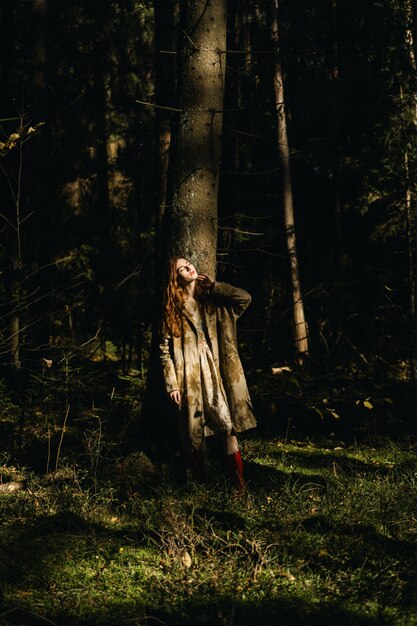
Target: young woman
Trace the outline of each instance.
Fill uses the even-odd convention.
[[[171,401],[178,407],[180,435],[194,479],[203,483],[205,476],[204,457],[205,437],[218,434],[223,437],[226,466],[231,481],[240,488],[244,488],[243,465],[236,434],[257,426],[241,362],[238,354],[236,335],[236,321],[251,302],[251,296],[245,291],[225,283],[215,281],[205,274],[199,275],[193,265],[184,258],[173,258],[168,263],[168,282],[165,294],[160,350],[163,371],[167,392]]]

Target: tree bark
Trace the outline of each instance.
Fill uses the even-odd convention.
[[[179,95],[178,102],[180,110],[177,118],[172,168],[172,200],[166,212],[167,237],[166,242],[168,255],[183,256],[196,264],[199,270],[214,276],[216,265],[217,205],[219,163],[220,159],[225,67],[226,33],[226,0],[184,0],[181,5],[181,39],[179,55],[178,88]]]
[[[226,0],[182,0],[180,21],[181,41],[178,55],[177,106],[180,110],[175,116],[169,173],[169,199],[164,213],[163,228],[163,256],[183,256],[195,263],[199,271],[215,277],[216,263],[217,208],[218,181],[221,141],[226,39]],[[149,363],[146,394],[142,409],[140,437],[143,445],[151,456],[164,456],[172,454],[174,449],[180,450],[173,405],[167,402],[158,349],[159,338],[160,298],[156,298],[155,317]],[[155,414],[161,417],[157,422],[154,418]]]
[[[290,266],[290,274],[292,290],[293,320],[293,327],[294,343],[297,354],[297,359],[301,364],[309,351],[308,329],[305,318],[298,261],[292,186],[291,175],[290,156],[287,129],[283,77],[280,49],[279,18],[278,0],[271,0],[272,11],[271,16],[271,35],[275,53],[274,72],[274,80],[275,102],[277,121],[277,131],[278,147],[281,175],[281,193],[284,212],[284,219],[286,239]]]

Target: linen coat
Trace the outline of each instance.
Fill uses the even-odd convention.
[[[251,302],[251,295],[242,289],[234,287],[226,283],[216,281],[207,297],[213,306],[202,309],[202,319],[206,336],[229,408],[232,421],[232,433],[238,433],[257,426],[243,369],[238,352],[236,332],[236,321]],[[197,331],[190,315],[184,310],[183,334],[179,337],[162,337],[160,345],[161,362],[167,393],[179,389],[181,396],[181,403],[179,411],[180,433],[183,446],[187,451],[197,451],[204,448],[204,437],[212,435],[219,431],[214,424],[209,423],[204,413]]]

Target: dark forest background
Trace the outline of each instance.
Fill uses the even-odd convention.
[[[358,398],[393,396],[386,386],[399,383],[399,396],[414,389],[416,347],[415,294],[417,99],[414,3],[383,0],[284,1],[280,3],[280,55],[283,69],[300,273],[311,353],[302,371],[294,364],[291,288],[282,209],[273,81],[274,63],[267,3],[244,0],[229,3],[224,108],[218,220],[217,277],[247,289],[254,299],[240,326],[241,349],[262,424],[288,415],[286,401],[306,392],[298,377],[314,378],[350,395],[349,385],[363,379],[380,387],[358,392]],[[27,431],[36,434],[43,466],[51,463],[51,444],[59,452],[64,430],[80,423],[95,430],[98,416],[104,415],[119,443],[136,430],[145,388],[158,279],[163,270],[158,252],[161,182],[158,157],[162,121],[175,123],[175,110],[155,108],[158,79],[166,105],[175,109],[175,53],[179,30],[179,3],[164,2],[161,31],[155,33],[154,6],[151,1],[98,2],[42,0],[2,0],[0,5],[1,35],[0,143],[1,370],[2,436],[6,449],[24,450]],[[324,418],[317,399],[304,398],[308,414]],[[261,387],[281,374],[279,387]]]

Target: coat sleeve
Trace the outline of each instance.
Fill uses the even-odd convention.
[[[240,288],[238,288],[226,283],[216,281],[213,286],[211,293],[214,301],[222,302],[227,306],[231,308],[236,317],[240,317],[249,305],[252,299],[250,294],[246,291]]]
[[[170,341],[168,337],[165,337],[161,339],[159,346],[161,363],[166,387],[167,393],[174,391],[179,389],[179,387],[175,370],[174,363],[172,359],[169,345]]]

